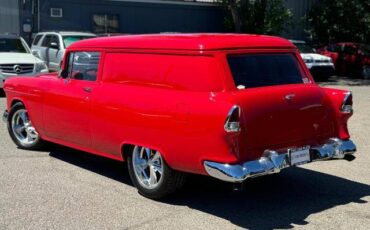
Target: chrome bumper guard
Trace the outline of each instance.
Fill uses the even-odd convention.
[[[6,122],[8,121],[8,112],[6,109],[3,114],[2,119],[5,123]]]
[[[289,153],[284,153],[280,154],[272,150],[266,150],[260,159],[253,161],[249,161],[242,164],[232,165],[219,163],[208,161],[204,161],[204,166],[207,173],[211,176],[224,181],[231,182],[242,182],[246,179],[261,176],[280,172],[280,170],[285,168],[290,167],[290,160]],[[311,162],[316,161],[330,159],[343,159],[347,155],[353,155],[356,151],[356,145],[350,140],[341,140],[337,138],[331,138],[324,144],[320,146],[315,146],[310,148]]]

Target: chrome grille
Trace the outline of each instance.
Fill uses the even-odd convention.
[[[14,74],[21,74],[32,73],[34,69],[34,64],[2,64],[4,65],[0,65],[0,69],[3,73]]]

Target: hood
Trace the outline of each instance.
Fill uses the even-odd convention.
[[[29,53],[14,53],[0,52],[0,65],[3,64],[34,64],[37,62],[42,62],[42,61],[31,54]]]
[[[301,55],[302,59],[306,59],[321,60],[331,60],[331,58],[326,56],[314,53],[301,53]]]

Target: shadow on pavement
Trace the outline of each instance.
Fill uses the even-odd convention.
[[[316,82],[322,86],[330,85],[349,86],[369,86],[370,84],[370,79],[351,78],[347,77],[343,77],[333,76],[334,77],[330,77],[327,81],[318,81]]]
[[[292,224],[303,225],[309,224],[304,220],[310,215],[324,211],[340,205],[344,205],[355,202],[360,204],[368,203],[361,199],[370,195],[370,186],[334,176],[301,168],[289,168],[279,174],[253,179],[247,181],[243,192],[232,191],[232,185],[204,176],[189,175],[189,179],[185,187],[172,196],[160,202],[184,206],[225,219],[240,227],[251,229],[258,229],[293,228]],[[58,148],[50,152],[50,156],[121,182],[132,185],[126,169],[122,170],[123,164],[121,163],[62,147]]]
[[[106,158],[79,151],[62,146],[50,144],[49,150],[50,156],[55,158],[77,166],[90,171],[126,184],[132,185],[131,180],[128,173],[126,165],[124,163]]]

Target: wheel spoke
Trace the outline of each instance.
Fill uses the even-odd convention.
[[[19,115],[23,122],[23,123],[27,123],[28,122],[28,118],[26,114],[26,112],[21,112]]]
[[[163,171],[162,166],[157,164],[153,164],[152,166],[155,172],[157,172],[162,175]]]
[[[145,182],[147,182],[148,185],[150,178],[150,174],[148,177],[146,170],[142,170],[141,175],[142,175]]]
[[[14,130],[16,133],[21,134],[22,134],[22,133],[25,129],[26,128],[22,125],[15,125]]]
[[[149,148],[145,148],[145,152],[147,157],[147,160],[149,160],[151,155],[151,150]]]
[[[150,174],[150,179],[149,181],[150,185],[154,185],[157,184],[158,180],[157,181],[157,176],[153,166],[151,166],[150,168],[149,166]]]
[[[154,162],[155,162],[160,158],[160,154],[157,150],[156,153],[151,157],[151,161]]]
[[[33,142],[35,140],[30,136],[32,135],[27,134],[26,141],[29,143]]]

